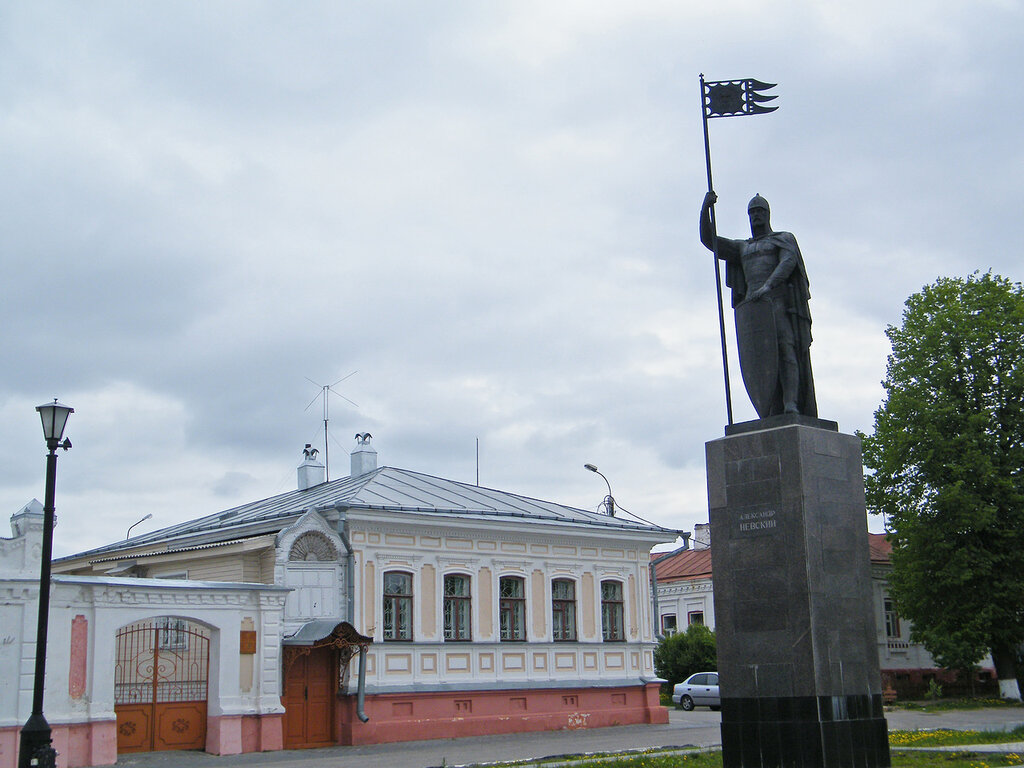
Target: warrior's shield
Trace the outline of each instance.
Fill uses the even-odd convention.
[[[735,319],[740,367],[745,388],[759,417],[764,418],[770,414],[778,386],[778,344],[773,306],[770,299],[763,298],[755,301],[744,301],[735,308]]]

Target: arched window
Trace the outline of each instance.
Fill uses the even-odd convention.
[[[552,625],[554,641],[573,641],[577,640],[575,583],[567,579],[557,579],[552,581]]]
[[[508,576],[499,578],[499,628],[501,641],[526,641],[525,616],[525,585],[523,577]]]
[[[602,633],[604,642],[616,642],[624,640],[623,619],[623,586],[621,581],[606,580],[601,582],[601,599]]]
[[[383,640],[405,641],[412,640],[412,617],[413,605],[412,574],[396,571],[392,571],[383,573]]]
[[[470,577],[466,575],[450,574],[444,576],[444,601],[443,605],[444,619],[444,640],[449,641],[471,641],[471,623],[470,619],[471,605]]]

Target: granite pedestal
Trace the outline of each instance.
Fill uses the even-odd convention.
[[[883,715],[875,622],[872,601],[860,442],[856,437],[839,433],[835,423],[792,414],[730,426],[725,437],[706,444],[718,661],[722,707],[723,768],[883,768],[890,765],[886,723]]]

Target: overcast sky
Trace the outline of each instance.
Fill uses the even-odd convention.
[[[77,409],[66,430],[75,447],[59,457],[56,556],[118,540],[142,516],[142,532],[292,489],[305,442],[323,447],[323,411],[316,384],[340,383],[330,401],[331,476],[345,476],[354,432],[371,431],[380,463],[474,483],[478,438],[480,484],[585,508],[596,508],[607,489],[583,464],[599,465],[621,506],[668,527],[689,530],[707,517],[703,443],[721,436],[726,422],[712,260],[697,238],[697,214],[706,188],[698,81],[751,77],[778,84],[775,114],[710,122],[720,234],[747,237],[746,202],[757,191],[772,203],[772,226],[796,234],[808,266],[815,341],[812,352],[820,414],[847,432],[871,429],[888,351],[885,326],[899,321],[906,297],[937,277],[988,269],[1019,280],[1022,185],[1022,6],[1013,0],[921,1],[666,2],[377,2],[12,2],[0,6],[0,316],[0,509],[11,515],[44,490],[45,449],[35,406],[55,397]],[[732,361],[736,421],[755,417]]]

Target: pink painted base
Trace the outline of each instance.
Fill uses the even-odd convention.
[[[274,751],[283,749],[283,730],[284,714],[279,714],[259,716],[243,716],[242,721],[242,752]]]
[[[51,735],[54,747],[57,751],[57,768],[79,768],[85,766],[113,765],[117,759],[117,751],[116,720],[65,725],[51,724]],[[14,726],[0,729],[0,768],[16,768],[20,741],[20,727]]]
[[[263,751],[283,750],[283,714],[207,717],[207,740],[206,753],[224,755]]]
[[[343,697],[338,704],[339,716],[337,725],[340,744],[353,745],[576,728],[591,728],[633,724],[668,724],[668,710],[660,704],[658,683],[635,687],[505,691],[437,692],[414,694],[386,694],[366,697],[365,710],[371,720],[362,724],[355,715],[355,696]]]

